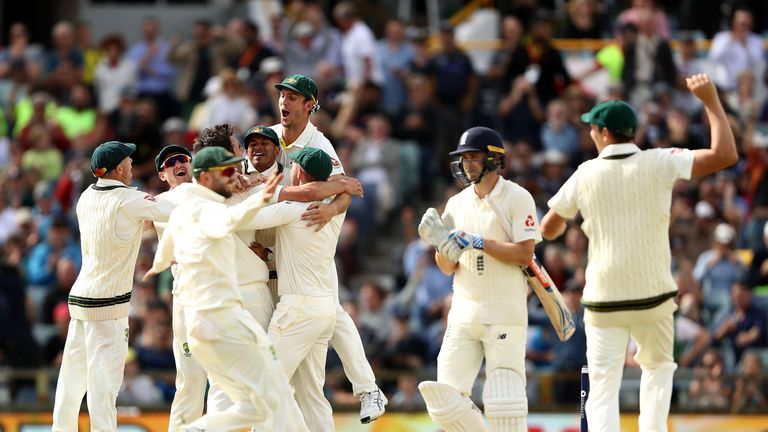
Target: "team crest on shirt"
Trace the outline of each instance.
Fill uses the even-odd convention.
[[[188,342],[184,342],[182,345],[183,350],[184,352],[184,356],[187,357],[191,357],[191,353],[188,344]]]
[[[156,202],[156,198],[153,196],[147,194],[147,195],[144,196],[144,199],[149,201]]]
[[[129,328],[125,328],[124,335],[124,341],[127,343],[129,340]]]

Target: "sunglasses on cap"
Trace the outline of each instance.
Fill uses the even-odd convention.
[[[237,169],[235,165],[229,165],[227,166],[220,166],[208,168],[208,171],[221,171],[221,175],[225,177],[232,177],[237,171]]]
[[[185,154],[176,154],[169,157],[163,161],[162,166],[164,168],[169,168],[174,167],[178,163],[188,163],[191,161],[191,157]]]

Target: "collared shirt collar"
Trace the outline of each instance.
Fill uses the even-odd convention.
[[[277,170],[278,164],[279,154],[272,166],[267,169],[263,172],[259,172],[253,165],[250,160],[247,160],[248,168],[247,166],[248,171],[248,175],[253,176],[269,176]]]
[[[284,129],[281,127],[280,140],[281,146],[283,150],[289,149],[293,147],[296,147],[300,149],[306,146],[311,138],[314,134],[317,128],[309,121],[306,126],[302,132],[296,140],[292,143],[286,143],[282,133]]]
[[[621,155],[627,155],[635,153],[641,150],[633,143],[623,143],[621,144],[614,144],[608,145],[602,150],[598,156],[598,158],[604,159],[607,157]]]
[[[137,189],[137,187],[126,185],[122,182],[117,180],[104,178],[98,178],[96,184],[96,186],[103,187],[116,186],[127,187],[131,189]]]

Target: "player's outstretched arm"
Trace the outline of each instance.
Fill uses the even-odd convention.
[[[692,172],[692,176],[697,177],[711,174],[734,164],[738,161],[738,155],[733,134],[723,107],[720,101],[715,86],[707,74],[697,74],[685,79],[690,91],[703,102],[710,125],[711,144],[709,149],[703,149],[695,150]]]
[[[554,210],[549,210],[542,220],[540,226],[542,236],[547,240],[553,240],[564,234],[566,227],[566,219],[561,216]]]

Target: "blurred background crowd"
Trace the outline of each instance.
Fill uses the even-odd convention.
[[[0,404],[50,403],[69,321],[66,299],[82,263],[74,210],[80,192],[96,180],[87,169],[91,151],[101,142],[114,139],[138,145],[133,160],[135,186],[152,194],[165,191],[152,162],[161,147],[171,144],[190,146],[200,129],[229,122],[239,134],[257,124],[271,125],[280,121],[275,84],[293,72],[309,75],[319,84],[321,110],[310,120],[332,140],[347,173],[361,180],[367,195],[351,204],[338,247],[341,300],[358,325],[368,356],[394,409],[423,410],[416,383],[433,375],[450,304],[452,278],[437,270],[431,249],[418,239],[415,227],[427,206],[440,206],[458,190],[449,173],[447,155],[464,129],[478,124],[496,128],[505,140],[506,160],[501,174],[532,192],[542,216],[547,202],[580,163],[596,156],[587,128],[577,117],[602,98],[630,100],[642,121],[636,143],[642,148],[667,147],[704,148],[710,145],[701,106],[685,90],[683,77],[705,71],[715,78],[737,139],[740,162],[719,175],[675,184],[670,233],[674,275],[679,287],[675,353],[678,366],[674,400],[678,409],[768,411],[768,148],[768,105],[764,35],[768,34],[768,9],[763,2],[616,0],[570,0],[454,1],[456,12],[481,2],[470,18],[447,14],[433,31],[415,19],[407,23],[372,0],[351,2],[283,0],[282,12],[269,18],[269,32],[239,15],[217,23],[204,18],[188,23],[191,35],[165,34],[162,19],[149,16],[136,24],[135,38],[115,32],[96,39],[88,22],[58,22],[45,34],[30,34],[24,22],[14,23],[0,33],[0,331]],[[162,406],[173,396],[174,361],[171,348],[170,273],[144,283],[140,276],[150,267],[157,241],[154,232],[147,232],[140,251],[131,306],[131,348],[118,404]],[[578,403],[578,370],[586,362],[583,324],[569,342],[559,343],[534,296],[529,299],[528,388],[532,409]],[[576,222],[559,241],[540,243],[536,252],[580,321],[584,312],[579,304],[587,259],[587,239]],[[357,404],[333,350],[329,351],[327,394],[336,406]],[[639,380],[630,343],[621,403],[635,407]],[[489,21],[495,33],[485,44],[462,43],[456,35]],[[48,371],[42,380],[30,371]]]

